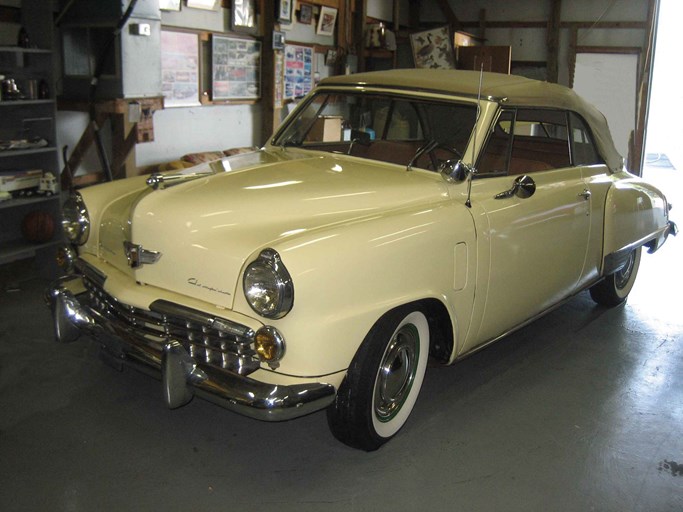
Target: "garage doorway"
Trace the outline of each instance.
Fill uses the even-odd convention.
[[[679,0],[660,0],[659,7],[652,80],[650,95],[647,126],[645,134],[645,155],[643,171],[644,177],[662,188],[671,203],[683,206],[683,201],[677,200],[677,196],[683,199],[683,143],[683,125],[680,121],[683,114],[683,90],[680,86],[680,21],[683,17],[683,3]]]

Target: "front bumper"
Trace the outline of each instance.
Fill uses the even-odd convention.
[[[282,421],[305,415],[327,407],[334,400],[335,388],[329,384],[316,382],[301,384],[282,385],[265,383],[229,370],[197,362],[178,340],[167,337],[163,343],[151,343],[135,333],[131,325],[117,317],[103,314],[92,304],[82,276],[73,275],[63,277],[54,282],[46,292],[46,299],[53,313],[56,341],[67,342],[77,339],[80,334],[84,333],[98,340],[106,353],[121,362],[157,376],[161,373],[165,400],[169,407],[176,408],[190,401],[194,394],[245,416],[268,421]]]

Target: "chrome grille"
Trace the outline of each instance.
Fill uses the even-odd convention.
[[[132,337],[160,352],[168,341],[175,340],[181,343],[195,361],[244,375],[251,373],[259,367],[259,359],[253,347],[253,331],[247,327],[221,318],[215,318],[198,311],[165,301],[157,301],[151,304],[151,310],[138,308],[122,303],[107,293],[97,284],[86,276],[84,280],[89,297],[89,306],[96,312],[116,324],[125,328],[128,338]]]

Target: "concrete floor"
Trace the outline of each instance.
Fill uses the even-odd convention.
[[[83,339],[67,346],[53,343],[50,314],[40,298],[45,285],[26,262],[0,268],[0,511],[254,510],[302,511],[455,510],[480,511],[683,511],[683,316],[681,306],[683,243],[672,238],[659,254],[644,255],[638,281],[627,304],[612,310],[597,308],[586,293],[503,341],[454,366],[429,368],[418,404],[403,431],[380,451],[368,454],[342,446],[329,434],[324,412],[286,423],[272,424],[249,420],[197,399],[182,409],[169,411],[162,402],[160,382],[129,369],[120,374],[99,362],[95,345]],[[683,203],[680,210],[674,217],[683,225]]]

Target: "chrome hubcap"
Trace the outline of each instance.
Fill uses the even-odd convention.
[[[403,326],[398,330],[386,349],[380,365],[379,372],[376,380],[375,389],[374,409],[379,420],[385,422],[391,420],[400,409],[408,396],[416,375],[419,355],[419,335],[416,327],[410,323]]]
[[[628,260],[620,270],[615,273],[615,285],[617,289],[623,289],[627,285],[633,271],[635,263],[636,256],[636,252],[634,250],[630,255]]]

